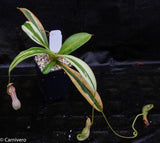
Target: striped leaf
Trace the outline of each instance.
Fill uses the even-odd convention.
[[[89,85],[88,83],[83,77],[80,73],[70,68],[64,64],[59,62],[58,63],[67,74],[70,78],[73,83],[79,91],[84,97],[91,105],[92,106],[98,111],[101,112],[103,111],[103,106],[102,101],[97,91],[96,94]]]
[[[26,17],[26,18],[30,21],[37,27],[43,38],[45,46],[45,48],[49,48],[48,43],[48,42],[47,38],[46,33],[43,26],[36,16],[29,10],[25,8],[18,8]]]
[[[92,70],[91,69],[85,62],[78,58],[71,55],[59,55],[59,56],[67,59],[67,61],[69,61],[80,73],[83,77],[88,83],[92,89],[92,90],[96,91],[97,89],[97,84],[95,76]]]
[[[52,57],[56,56],[50,51],[46,49],[38,47],[34,47],[29,49],[28,49],[19,53],[12,62],[9,68],[9,74],[13,69],[13,68],[19,64],[21,62],[26,59],[36,55],[43,54],[45,53],[46,54],[50,55]]]
[[[37,28],[32,22],[28,21],[26,21],[22,26],[22,30],[35,42],[40,45],[44,46],[45,47],[44,41],[45,42],[43,39],[43,38],[41,34]]]
[[[73,35],[66,39],[62,46],[60,52],[59,50],[59,54],[65,54],[65,55],[69,54],[77,49],[83,45],[90,39],[92,35],[84,32],[80,33],[74,34]]]
[[[42,72],[44,74],[48,74],[56,63],[56,61],[51,61],[50,63],[45,66]]]

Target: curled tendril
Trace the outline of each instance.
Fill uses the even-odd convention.
[[[13,83],[9,83],[7,86],[7,93],[11,96],[12,102],[12,106],[14,110],[17,110],[21,108],[21,104],[18,98],[17,97],[15,87],[14,88]]]
[[[110,129],[111,129],[114,134],[122,138],[128,138],[129,140],[129,138],[133,138],[137,137],[138,133],[134,126],[135,126],[136,121],[138,117],[143,116],[143,120],[146,126],[146,128],[149,124],[147,117],[148,113],[154,106],[153,104],[150,104],[143,106],[142,111],[142,113],[137,115],[134,120],[132,124],[133,134],[133,136],[129,136],[129,137],[128,136],[124,136],[119,134],[112,128],[105,115],[102,111],[102,114],[103,116]]]
[[[90,118],[88,117],[86,121],[85,128],[84,127],[81,133],[77,135],[77,140],[79,141],[83,141],[87,139],[89,137],[90,133],[90,128],[92,124]]]

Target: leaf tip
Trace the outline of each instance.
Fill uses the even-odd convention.
[[[25,8],[16,7],[17,9],[23,12],[23,11],[21,10]]]
[[[92,38],[92,36],[96,36],[94,34],[90,34]]]
[[[47,71],[43,69],[42,72],[45,76],[46,75],[50,72],[45,72]]]

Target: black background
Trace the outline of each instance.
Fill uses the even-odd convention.
[[[63,32],[63,41],[69,36],[75,33],[83,31],[94,34],[91,40],[81,48],[71,54],[73,54],[85,60],[89,63],[104,64],[110,62],[108,66],[98,66],[92,67],[97,80],[98,90],[104,105],[104,111],[114,129],[123,134],[132,135],[131,125],[135,116],[140,113],[143,106],[151,103],[155,105],[154,109],[149,112],[148,118],[151,124],[149,127],[144,129],[144,125],[140,117],[135,126],[139,133],[138,138],[131,140],[127,140],[116,137],[109,129],[104,121],[103,116],[99,113],[95,111],[95,122],[92,128],[90,138],[85,142],[110,143],[138,143],[142,142],[149,143],[158,143],[160,139],[160,116],[159,112],[160,106],[159,102],[160,98],[160,80],[159,67],[160,51],[159,47],[160,19],[160,0],[66,0],[0,0],[0,116],[0,137],[15,137],[26,138],[29,143],[37,143],[42,142],[46,143],[55,142],[77,142],[76,135],[81,131],[85,121],[85,117],[91,114],[91,106],[82,98],[80,94],[72,84],[70,88],[70,95],[67,99],[49,104],[46,100],[47,92],[41,92],[45,90],[43,84],[41,84],[41,76],[36,70],[35,65],[32,59],[22,62],[17,68],[13,70],[11,80],[15,84],[17,95],[22,104],[21,110],[15,112],[11,106],[11,100],[6,91],[6,86],[8,83],[8,66],[16,55],[21,51],[37,45],[21,30],[21,26],[26,20],[25,16],[15,7],[24,7],[30,9],[39,19],[47,31],[59,29]],[[136,61],[144,62],[145,64],[142,66],[135,65]],[[56,87],[51,83],[51,90],[55,91]],[[60,94],[55,94],[51,97],[55,97]],[[48,78],[55,81],[54,75],[53,78]],[[115,65],[113,61],[118,61]],[[64,82],[61,78],[59,82]],[[130,66],[128,63],[132,63]]]
[[[159,60],[160,45],[159,41],[160,33],[160,1],[158,0],[151,1],[151,0],[81,0],[20,0],[0,0],[0,65],[4,65],[9,64],[18,53],[23,50],[31,47],[37,45],[29,39],[21,29],[21,25],[27,20],[20,11],[15,7],[24,7],[30,9],[40,20],[44,26],[46,30],[50,30],[61,29],[63,36],[63,40],[69,36],[75,33],[82,32],[86,32],[94,34],[94,36],[86,45],[79,49],[75,52],[73,54],[79,57],[90,51],[94,53],[98,53],[97,61],[99,57],[105,56],[102,61],[104,63],[108,56],[113,58],[118,61],[131,61],[144,60],[148,61]],[[106,52],[110,54],[102,54]]]

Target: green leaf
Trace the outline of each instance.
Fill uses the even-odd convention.
[[[39,44],[45,47],[44,41],[45,42],[41,34],[37,28],[32,22],[28,21],[26,21],[22,26],[22,30],[34,41]]]
[[[45,48],[49,48],[48,43],[48,42],[47,38],[46,33],[43,26],[36,16],[29,10],[25,8],[18,8],[26,17],[29,21],[31,21],[38,29],[42,36],[44,40]]]
[[[91,105],[92,106],[98,111],[102,112],[103,110],[103,106],[102,101],[97,91],[96,94],[94,90],[92,90],[92,89],[89,85],[88,83],[83,77],[80,73],[70,68],[64,64],[60,62],[58,62],[56,63],[62,67],[62,68],[67,74],[70,78],[73,83],[79,91],[84,97]]]
[[[21,62],[26,59],[36,55],[43,54],[47,54],[51,56],[52,57],[56,56],[50,51],[46,49],[38,47],[34,47],[23,51],[18,54],[12,62],[9,68],[9,74],[13,69],[13,68],[19,64]]]
[[[45,66],[42,72],[44,74],[48,74],[51,70],[55,64],[57,62],[55,61],[51,61],[50,63]]]
[[[65,55],[69,54],[77,49],[83,45],[90,39],[92,35],[84,32],[80,33],[78,33],[73,35],[66,39],[62,46],[60,52],[59,50],[59,54],[65,54]]]
[[[88,83],[92,89],[96,91],[97,89],[97,84],[95,76],[92,70],[91,69],[85,62],[78,58],[71,55],[59,55],[59,57],[67,58],[65,59],[70,62],[80,73],[85,79]]]

